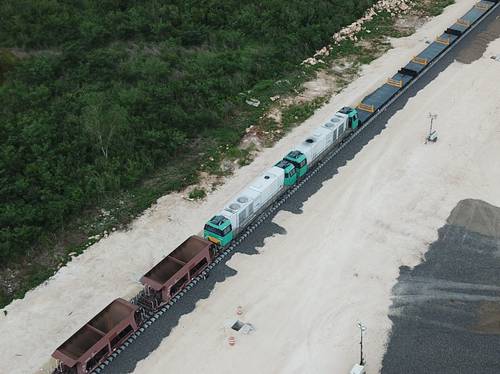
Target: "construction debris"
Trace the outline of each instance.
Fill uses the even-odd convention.
[[[260,105],[260,100],[253,98],[249,99],[248,98],[245,102],[249,105],[256,107],[259,107]]]
[[[250,323],[246,323],[241,321],[237,319],[230,319],[232,320],[228,320],[224,323],[225,328],[229,328],[240,333],[247,335],[254,331],[255,331],[255,327]]]

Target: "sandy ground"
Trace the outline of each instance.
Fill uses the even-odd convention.
[[[470,65],[453,63],[388,122],[388,128],[370,142],[361,152],[304,204],[303,214],[279,213],[273,221],[288,233],[268,238],[259,256],[235,255],[227,264],[239,274],[216,286],[210,298],[199,302],[194,312],[182,318],[179,325],[148,358],[139,363],[134,373],[162,373],[166,371],[189,373],[254,373],[291,374],[346,373],[358,357],[356,320],[361,320],[367,327],[366,350],[370,373],[379,372],[390,325],[387,315],[391,298],[391,289],[395,282],[401,265],[416,266],[430,243],[437,239],[437,229],[445,224],[447,217],[460,200],[473,197],[499,206],[500,168],[495,164],[500,157],[500,84],[500,63],[484,57]],[[428,112],[437,113],[440,139],[436,144],[424,144]],[[239,318],[256,326],[256,331],[250,335],[242,335],[224,327],[224,321],[231,318]],[[200,359],[186,360],[186,352],[194,350]],[[500,39],[490,45],[490,51],[500,52]],[[226,339],[231,335],[236,337],[236,346],[230,347]],[[234,313],[239,304],[245,312],[240,318]]]
[[[500,178],[481,168],[471,170],[475,164],[494,159],[493,155],[482,155],[499,142],[500,133],[493,126],[499,117],[498,90],[483,69],[498,69],[498,62],[485,59],[468,66],[454,65],[421,94],[409,102],[406,109],[392,119],[388,129],[375,139],[331,181],[305,204],[303,215],[281,212],[274,221],[287,229],[288,235],[268,239],[261,256],[234,256],[230,264],[241,273],[216,288],[209,300],[200,303],[195,312],[181,320],[181,324],[155,353],[137,369],[139,373],[162,372],[166,368],[186,372],[231,372],[237,362],[241,372],[325,373],[345,371],[356,356],[354,321],[360,317],[369,327],[368,355],[375,367],[382,354],[388,323],[386,313],[390,299],[389,292],[400,264],[416,264],[427,243],[435,239],[435,232],[459,198],[476,196],[499,206],[491,188]],[[460,0],[410,37],[393,41],[395,48],[365,68],[362,75],[305,123],[273,147],[260,153],[252,164],[239,170],[202,203],[184,201],[178,193],[166,196],[134,223],[129,231],[116,233],[94,245],[49,280],[6,308],[8,315],[0,314],[0,351],[2,355],[0,373],[27,373],[37,371],[46,364],[54,349],[114,298],[132,296],[137,290],[140,276],[189,235],[200,231],[203,223],[233,195],[343,105],[356,103],[423,48],[426,40],[431,40],[474,4],[475,0]],[[221,324],[240,304],[245,308],[244,318],[254,323],[258,330],[254,335],[246,336],[229,352]],[[425,116],[429,110],[439,114],[439,125],[443,140],[433,146],[423,146],[422,140],[427,124]],[[191,345],[199,347],[201,353],[218,359],[186,362],[183,352]],[[201,346],[198,337],[203,330],[206,342]],[[294,306],[294,295],[301,298],[300,307]],[[415,185],[422,187],[415,191],[408,188]],[[264,291],[275,286],[272,295]]]

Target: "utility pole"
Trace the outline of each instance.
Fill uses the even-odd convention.
[[[350,374],[366,374],[365,363],[365,361],[363,353],[363,335],[367,328],[360,321],[356,324],[360,331],[360,348],[361,350],[360,355],[360,359],[359,364],[355,364],[352,368],[350,372]]]
[[[360,365],[363,366],[365,365],[365,362],[363,354],[363,336],[364,332],[368,329],[360,322],[358,322],[357,325],[360,330]]]

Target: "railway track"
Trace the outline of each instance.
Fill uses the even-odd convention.
[[[289,199],[306,184],[314,176],[323,168],[343,149],[356,138],[374,121],[417,82],[434,66],[459,45],[463,40],[467,36],[481,24],[484,19],[492,15],[500,6],[500,2],[497,2],[489,11],[488,13],[469,28],[447,49],[439,56],[429,63],[421,73],[386,103],[366,122],[360,127],[351,133],[335,148],[328,153],[317,163],[303,179],[294,186],[287,190],[270,205],[267,210],[254,219],[254,221],[243,230],[238,237],[209,264],[206,268],[167,303],[158,310],[153,312],[148,308],[139,302],[143,291],[131,300],[131,302],[140,306],[141,310],[141,314],[144,321],[139,329],[134,333],[100,365],[92,371],[92,374],[101,374],[112,361],[126,350],[144,331],[150,327],[199,283],[206,279],[212,270],[222,262],[233,252],[260,226]]]

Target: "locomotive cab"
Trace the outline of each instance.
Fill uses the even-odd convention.
[[[359,126],[359,120],[357,110],[350,107],[344,107],[338,112],[347,115],[347,123],[348,127],[354,130]]]
[[[207,222],[204,227],[204,238],[222,247],[224,247],[230,243],[233,238],[232,226],[229,219],[221,215],[216,215]]]
[[[294,165],[296,170],[297,178],[300,178],[307,173],[308,167],[307,160],[305,156],[302,152],[295,150],[288,153],[284,160],[288,161]]]
[[[290,162],[286,160],[282,160],[275,165],[275,166],[283,169],[284,171],[284,185],[286,186],[290,186],[295,184],[297,180],[298,177],[295,166]]]

